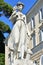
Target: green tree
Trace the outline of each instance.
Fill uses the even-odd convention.
[[[3,1],[5,0],[0,0],[0,12],[3,12],[1,13],[0,13],[0,17],[4,15],[7,17],[10,17],[11,14],[13,9],[11,8],[13,7],[5,2]],[[11,29],[10,31],[10,27],[1,21],[0,22],[0,31],[3,33],[7,33],[5,32],[10,33]]]
[[[0,2],[4,2],[4,0],[0,0]]]
[[[7,33],[5,32],[10,33],[11,31],[10,27],[6,24],[4,22],[0,21],[0,31],[4,33]]]
[[[5,65],[5,54],[1,53],[0,54],[0,65]]]
[[[11,31],[10,27],[6,24],[4,22],[0,21],[0,48],[3,48],[0,50],[3,51],[5,50],[1,50],[5,48],[5,44],[4,46],[3,41],[5,38],[3,34],[3,33],[7,33],[5,32],[10,33]],[[12,6],[4,2],[4,0],[0,0],[0,12],[3,12],[1,13],[0,13],[0,17],[4,15],[5,17],[9,18],[11,14],[13,9],[12,10]],[[4,53],[0,53],[0,65],[5,65],[5,54]]]
[[[12,10],[12,6],[4,2],[4,0],[0,0],[0,13],[2,10],[3,14],[0,14],[0,16],[5,15],[7,17],[9,17],[11,15],[13,8]]]

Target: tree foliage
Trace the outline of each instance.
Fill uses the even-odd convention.
[[[4,22],[0,21],[0,52],[3,52],[1,53],[0,54],[0,65],[5,65],[5,53],[4,55],[5,50],[5,46],[3,42],[3,41],[5,38],[3,34],[3,33],[7,33],[5,32],[10,33],[11,31],[10,27],[6,24]],[[4,0],[0,0],[0,12],[4,12],[0,14],[0,18],[3,14],[4,15],[7,17],[10,17],[11,14],[13,9],[12,10],[12,6],[4,2]]]
[[[1,53],[0,54],[0,65],[5,65],[5,54]]]
[[[4,0],[0,0],[0,2],[4,2]]]
[[[9,17],[11,15],[13,8],[12,10],[12,6],[6,3],[2,0],[0,0],[0,12],[3,11],[3,14],[7,17]]]
[[[0,31],[4,33],[6,33],[4,32],[10,33],[11,31],[10,27],[6,24],[4,22],[0,21]]]
[[[11,5],[8,4],[3,1],[5,0],[0,0],[0,12],[4,12],[0,14],[0,18],[2,14],[3,16],[3,14],[7,17],[9,17],[10,16],[12,12],[12,9]],[[5,22],[0,21],[0,29],[3,33],[7,32],[10,33],[10,31],[11,31],[9,26],[4,23]]]

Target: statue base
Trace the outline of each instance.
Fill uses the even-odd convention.
[[[16,59],[14,63],[14,65],[34,65],[34,62],[33,64],[32,60],[20,59]]]

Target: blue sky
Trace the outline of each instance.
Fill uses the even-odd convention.
[[[3,0],[12,6],[13,7],[18,3],[16,2],[20,1],[24,3],[24,8],[22,12],[25,14],[27,13],[34,4],[36,1],[37,0]],[[11,30],[13,26],[11,21],[9,21],[9,19],[4,16],[2,16],[1,18],[0,16],[0,20],[3,21],[10,26]],[[4,37],[8,36],[8,34],[3,34],[6,36]]]

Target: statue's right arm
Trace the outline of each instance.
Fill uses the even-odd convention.
[[[13,9],[12,14],[9,19],[12,19],[14,17],[15,19],[16,15],[17,12],[16,11],[17,9],[17,7],[16,5]]]
[[[16,13],[17,7],[18,6],[14,6],[13,8],[13,12],[12,15],[16,15],[17,11]]]

